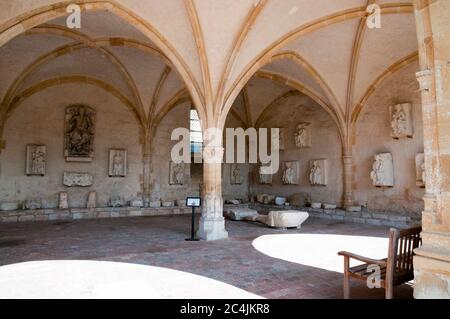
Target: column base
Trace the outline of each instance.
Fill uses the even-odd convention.
[[[417,255],[414,258],[414,298],[419,299],[450,299],[450,261],[446,260],[440,260],[433,258]],[[421,253],[420,249],[417,253]]]
[[[197,234],[198,237],[204,240],[211,241],[224,239],[228,238],[228,233],[225,228],[225,221],[224,217],[214,218],[201,217],[199,227]]]

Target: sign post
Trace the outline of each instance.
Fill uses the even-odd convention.
[[[186,241],[199,241],[199,239],[195,237],[195,208],[197,207],[201,207],[201,198],[199,197],[187,197],[186,200],[186,206],[192,208],[192,215],[191,234],[191,238],[187,238]]]

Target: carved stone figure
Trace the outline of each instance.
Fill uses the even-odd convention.
[[[285,162],[284,167],[283,175],[282,178],[283,184],[288,185],[294,185],[298,184],[298,162]]]
[[[97,193],[94,191],[90,191],[88,195],[87,206],[88,209],[92,209],[97,207]]]
[[[412,105],[408,103],[403,104],[399,104],[391,107],[391,136],[397,139],[407,137],[413,137],[412,109]]]
[[[31,176],[33,175],[38,176],[44,176],[46,172],[46,145],[27,145],[26,164],[26,175]]]
[[[370,175],[374,186],[381,187],[394,187],[394,180],[393,161],[391,153],[384,153],[375,155],[374,160],[372,167],[372,171]]]
[[[68,193],[66,192],[60,192],[59,195],[59,203],[58,205],[59,209],[67,209],[69,208],[68,199]]]
[[[258,172],[259,180],[260,184],[272,184],[272,174],[263,174],[262,171],[262,166],[260,166],[258,170]]]
[[[162,203],[161,200],[154,200],[156,201],[151,201],[149,205],[150,208],[157,208],[161,207]]]
[[[140,198],[135,198],[131,200],[130,199],[129,205],[130,207],[134,207],[139,208],[144,207],[144,201]]]
[[[92,186],[93,182],[93,176],[87,173],[82,173],[64,172],[63,179],[63,185],[69,187],[77,187],[75,186],[81,187],[85,187]]]
[[[94,144],[95,122],[95,111],[89,107],[82,105],[67,106],[65,120],[65,156],[67,161],[78,161],[87,162],[92,161],[94,152],[93,148]]]
[[[240,165],[236,164],[232,164],[231,167],[231,184],[234,185],[238,185],[242,184],[243,180],[241,173]]]
[[[112,177],[125,177],[127,173],[127,150],[119,149],[110,149],[109,154],[109,176]]]
[[[306,148],[311,146],[311,138],[310,123],[301,123],[297,125],[295,135],[295,143],[296,147],[301,148]]]
[[[20,203],[17,201],[9,201],[5,202],[0,202],[0,211],[10,211],[19,210],[20,206]]]
[[[41,209],[42,207],[42,201],[39,199],[29,199],[31,200],[26,200],[23,204],[23,209],[30,210],[34,210]]]
[[[126,201],[120,196],[111,196],[109,202],[109,206],[112,207],[124,207],[126,205]]]
[[[278,141],[275,140],[276,136],[275,137],[273,133],[272,136],[272,149],[273,149],[277,146],[278,146],[278,150],[282,151],[285,150],[285,128],[281,127],[277,129],[279,129],[279,132]]]
[[[184,163],[178,163],[170,162],[170,185],[184,185],[185,174],[184,169],[185,171],[185,167]]]
[[[420,154],[417,154],[415,159],[416,169],[416,185],[421,187],[425,187],[426,178],[425,163],[425,157],[423,153],[418,153]]]
[[[309,177],[310,183],[311,185],[315,185],[326,186],[327,184],[327,160],[323,159],[319,160],[312,160],[310,166],[310,172]]]

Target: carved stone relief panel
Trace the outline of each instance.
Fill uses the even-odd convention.
[[[109,177],[125,177],[127,174],[127,150],[123,149],[110,149],[109,152]]]
[[[285,162],[283,165],[283,169],[282,180],[283,184],[288,185],[298,185],[299,183],[299,162],[297,161],[292,161],[290,162]]]
[[[326,186],[328,182],[327,175],[328,161],[325,159],[317,159],[315,160],[311,160],[310,163],[309,179],[311,185],[324,186]]]
[[[94,152],[95,116],[95,111],[90,107],[82,105],[74,105],[66,108],[65,121],[65,143],[64,154],[68,162],[90,162],[93,160]]]
[[[178,164],[172,161],[170,162],[169,175],[169,184],[172,185],[184,185],[185,183],[185,163],[178,163]]]
[[[383,154],[378,154],[374,156],[374,161],[372,166],[372,170],[370,176],[374,186],[381,187],[394,187],[394,176],[393,159],[391,153],[381,153]]]
[[[241,165],[237,164],[231,164],[230,167],[230,176],[231,184],[234,185],[240,185],[242,184],[244,179],[242,173]]]
[[[87,173],[64,172],[63,177],[63,185],[69,187],[85,187],[92,186],[93,182],[93,177],[91,174]]]
[[[407,137],[412,138],[414,133],[413,125],[412,112],[412,105],[409,103],[405,103],[401,104],[398,104],[390,107],[391,121],[390,125],[391,127],[391,135],[394,139],[398,139]]]
[[[26,154],[26,175],[31,176],[44,176],[46,173],[46,145],[27,145]]]
[[[312,146],[311,137],[311,124],[309,123],[304,122],[297,125],[296,130],[294,136],[295,140],[295,144],[297,148],[307,148]]]

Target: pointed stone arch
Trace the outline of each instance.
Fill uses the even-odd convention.
[[[201,89],[190,68],[176,49],[151,23],[143,19],[114,0],[79,0],[72,2],[79,5],[82,11],[98,11],[105,10],[110,12],[121,18],[141,32],[146,36],[161,50],[181,76],[198,111],[200,117],[206,119],[205,99]],[[60,1],[51,5],[47,5],[18,16],[0,25],[0,46],[17,36],[37,26],[59,17],[67,15],[66,9],[68,4],[68,1]]]
[[[234,100],[245,85],[255,73],[270,61],[270,60],[277,52],[296,39],[300,37],[330,25],[353,19],[366,17],[366,7],[361,7],[357,7],[339,12],[323,17],[317,19],[304,25],[298,27],[272,43],[262,52],[256,55],[252,61],[245,66],[226,92],[224,92],[224,104],[221,112],[227,114]],[[381,14],[412,14],[414,8],[411,3],[389,3],[381,5]]]

